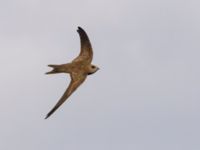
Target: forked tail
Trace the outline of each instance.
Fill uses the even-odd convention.
[[[65,72],[63,66],[64,65],[47,65],[52,68],[54,68],[50,71],[45,73],[47,74],[51,74],[60,73],[64,73]]]

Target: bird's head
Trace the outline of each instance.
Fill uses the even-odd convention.
[[[89,71],[88,75],[92,74],[99,70],[99,68],[98,67],[94,65],[90,65],[89,70]]]

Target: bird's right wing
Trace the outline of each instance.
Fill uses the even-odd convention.
[[[83,83],[87,76],[85,75],[71,75],[71,81],[67,89],[63,95],[57,103],[46,116],[45,119],[46,119],[54,113],[67,99],[79,86]]]
[[[78,27],[78,28],[77,32],[79,33],[81,46],[81,50],[79,56],[75,59],[73,60],[76,61],[84,61],[88,63],[91,63],[93,56],[93,52],[91,44],[87,34],[81,27]]]

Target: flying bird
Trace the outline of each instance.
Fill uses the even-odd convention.
[[[81,43],[80,53],[72,62],[64,64],[58,65],[47,65],[53,69],[45,74],[67,73],[70,74],[71,80],[71,81],[68,87],[63,95],[59,100],[57,103],[50,111],[46,116],[45,119],[46,119],[54,113],[69,97],[80,85],[84,82],[88,75],[90,75],[96,72],[96,71],[100,69],[96,66],[91,64],[93,57],[93,50],[89,39],[85,31],[80,27],[78,27],[77,31],[80,37],[80,45]]]

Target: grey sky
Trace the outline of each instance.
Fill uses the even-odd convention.
[[[200,128],[200,96],[199,92],[200,86],[200,71],[199,66],[200,46],[199,42],[200,36],[199,1],[192,0],[188,1],[174,0],[98,0],[73,1],[59,0],[0,0],[0,45],[1,53],[0,58],[1,74],[0,117],[1,121],[0,132],[0,149],[7,150],[101,150],[199,150]],[[43,118],[62,95],[70,80],[69,76],[63,74],[48,76],[43,75],[49,69],[46,64],[70,62],[79,52],[79,37],[76,31],[78,25],[83,27],[90,37],[94,50],[94,59],[93,63],[101,68],[96,74],[89,76],[87,80],[69,99],[60,109],[47,120]]]

